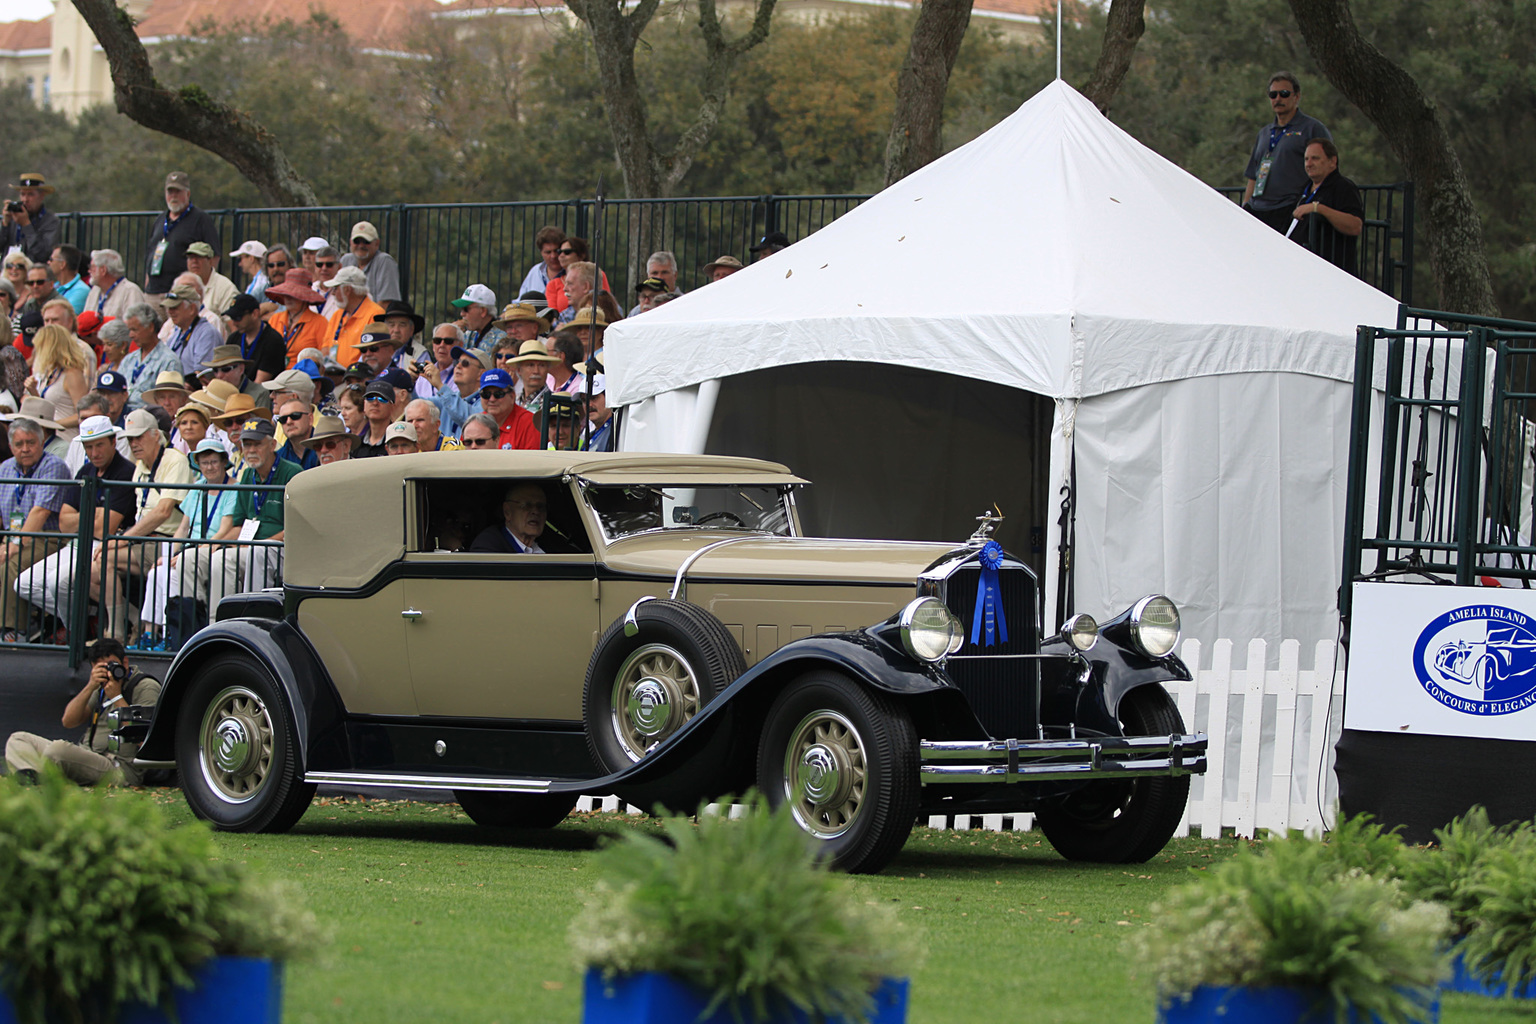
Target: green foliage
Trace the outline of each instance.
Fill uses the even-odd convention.
[[[205,825],[169,828],[162,810],[145,796],[121,790],[79,788],[51,770],[33,787],[20,785],[13,776],[0,781],[0,915],[0,973],[24,1023],[39,1024],[48,1015],[87,1020],[112,1020],[122,1002],[168,1003],[173,987],[189,985],[192,970],[213,954],[286,958],[304,952],[317,942],[317,926],[311,914],[294,909],[293,896],[249,880],[235,863],[221,858]]]
[[[1389,877],[1401,860],[1397,837],[1365,821],[1344,822],[1327,842],[1315,842],[1297,834],[1241,853],[1153,906],[1154,924],[1132,940],[1139,957],[1154,975],[1165,1000],[1186,997],[1198,986],[1283,987],[1321,990],[1328,1010],[1343,1024],[1351,1010],[1394,1024],[1418,1017],[1428,1005],[1446,966],[1441,944],[1448,931],[1447,911],[1437,904],[1409,899],[1400,881]],[[1384,872],[1380,877],[1367,872],[1368,866]]]
[[[906,971],[912,956],[892,913],[853,900],[847,882],[816,860],[805,836],[786,808],[771,812],[761,795],[748,795],[749,813],[740,820],[699,813],[697,823],[677,816],[664,822],[667,841],[632,832],[597,855],[602,877],[584,913],[573,922],[570,934],[581,966],[600,969],[605,977],[651,971],[668,973],[711,993],[711,1010],[723,1004],[761,1019],[789,1004],[809,1013],[863,1020],[872,1008],[870,994],[882,977]]]

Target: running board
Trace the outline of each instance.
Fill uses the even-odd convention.
[[[411,788],[453,790],[457,789],[498,792],[531,793],[548,793],[554,781],[503,777],[417,775],[353,772],[305,772],[305,783],[367,787]]]

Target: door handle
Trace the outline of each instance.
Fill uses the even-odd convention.
[[[425,614],[420,610],[412,608],[404,609],[400,614],[402,618],[409,620],[418,620]]]

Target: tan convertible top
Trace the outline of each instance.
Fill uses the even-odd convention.
[[[604,484],[687,484],[730,483],[768,485],[806,483],[781,464],[739,457],[653,453],[595,453],[536,451],[459,451],[355,460],[302,472],[288,484],[285,512],[285,579],[295,586],[356,587],[368,582],[385,566],[403,556],[405,543],[404,492],[407,479],[555,477],[569,474]]]

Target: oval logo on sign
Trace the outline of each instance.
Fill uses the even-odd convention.
[[[1481,604],[1456,608],[1432,620],[1418,636],[1412,660],[1420,683],[1433,698],[1453,710],[1471,715],[1488,716],[1512,714],[1536,704],[1536,619],[1501,605]]]

